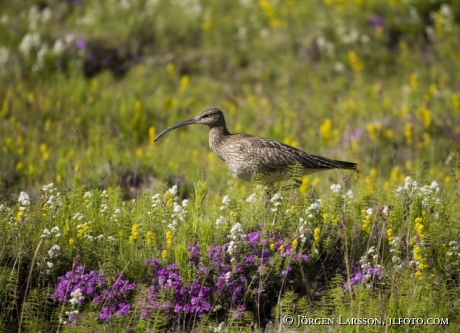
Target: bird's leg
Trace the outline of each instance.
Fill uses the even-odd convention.
[[[302,181],[298,179],[293,178],[294,183],[282,187],[281,190],[293,190],[298,188],[302,185]]]
[[[270,208],[270,200],[276,192],[276,188],[274,184],[272,182],[265,187],[265,192],[264,199],[265,203],[265,207],[268,211]]]

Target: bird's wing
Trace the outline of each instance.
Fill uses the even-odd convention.
[[[319,169],[348,168],[353,169],[354,163],[337,161],[317,155],[307,153],[301,150],[278,141],[266,138],[242,134],[236,134],[242,138],[238,140],[237,149],[245,158],[264,166],[269,171],[274,171],[291,167],[297,164],[306,169]],[[349,166],[343,163],[349,163]]]

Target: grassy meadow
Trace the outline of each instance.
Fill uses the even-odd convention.
[[[237,1],[183,0],[70,0],[20,1],[3,1],[0,21],[0,332],[460,332],[460,52],[460,5],[454,0],[241,0]],[[334,169],[304,177],[300,188],[268,194],[262,186],[238,180],[208,147],[208,128],[196,124],[173,131],[154,144],[156,134],[212,105],[223,109],[229,130],[273,138],[314,154],[359,163],[359,173]]]

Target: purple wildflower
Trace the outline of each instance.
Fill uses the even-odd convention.
[[[289,274],[289,272],[290,272],[294,269],[290,266],[289,266],[284,270],[282,270],[281,274],[285,276]]]
[[[377,267],[366,266],[361,270],[355,267],[353,276],[350,280],[350,285],[347,281],[344,285],[344,288],[348,290],[349,290],[351,285],[352,286],[362,283],[366,283],[372,281],[372,279],[376,278],[380,281],[382,279],[381,268]]]
[[[200,258],[200,248],[198,244],[196,245],[190,245],[188,249],[190,254],[190,260],[193,265],[198,265]]]
[[[250,246],[254,247],[259,245],[259,242],[262,235],[262,233],[261,231],[257,231],[255,232],[251,232],[247,234],[247,242]]]
[[[374,16],[369,17],[368,21],[369,23],[370,24],[375,27],[383,27],[383,26],[385,22],[385,18],[382,16],[376,15],[372,15]]]
[[[130,292],[136,288],[136,283],[131,284],[120,275],[113,285],[108,284],[104,274],[100,271],[91,271],[85,274],[83,266],[79,266],[74,271],[70,271],[64,276],[58,277],[58,282],[55,287],[55,291],[51,298],[64,306],[69,301],[73,306],[78,303],[82,304],[86,302],[100,303],[104,305],[99,319],[105,320],[109,320],[112,314],[116,313],[120,316],[128,314],[131,306],[125,302],[129,296]],[[75,322],[76,318],[69,318],[70,322]]]
[[[78,38],[75,43],[76,47],[81,50],[86,50],[88,46],[86,39],[82,38]]]

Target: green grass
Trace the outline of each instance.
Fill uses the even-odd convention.
[[[454,1],[227,1],[113,1],[83,1],[11,2],[4,5],[0,25],[0,242],[0,331],[42,332],[201,331],[326,331],[330,326],[289,327],[280,320],[287,315],[335,319],[334,332],[382,332],[381,325],[337,325],[338,318],[434,318],[449,318],[449,325],[385,325],[386,332],[456,332],[459,327],[460,229],[459,190],[460,94],[458,43],[460,8]],[[192,126],[176,130],[154,143],[155,136],[167,127],[190,118],[209,105],[223,109],[230,132],[244,132],[283,141],[306,151],[359,164],[359,174],[334,170],[305,177],[299,190],[279,192],[283,199],[268,198],[263,189],[237,179],[208,147],[206,127]],[[88,293],[82,305],[69,303],[71,289],[63,305],[53,299],[59,278],[83,265],[85,274],[103,272],[107,283],[95,292],[116,291],[119,275],[137,287],[115,299],[132,306],[127,314],[104,320],[99,317],[111,301],[91,302],[95,295]],[[182,304],[174,291],[163,284],[155,296],[163,308],[147,311],[147,294],[160,283],[159,275],[178,273],[189,305],[197,294],[191,289],[194,282],[199,286],[213,310],[175,312],[165,304]],[[38,43],[26,42],[26,35],[39,34]],[[79,310],[74,327],[68,312]],[[251,233],[261,238],[252,245],[248,238]],[[359,272],[370,275],[359,281]],[[236,289],[244,284],[242,295]],[[159,267],[150,263],[157,258]]]

